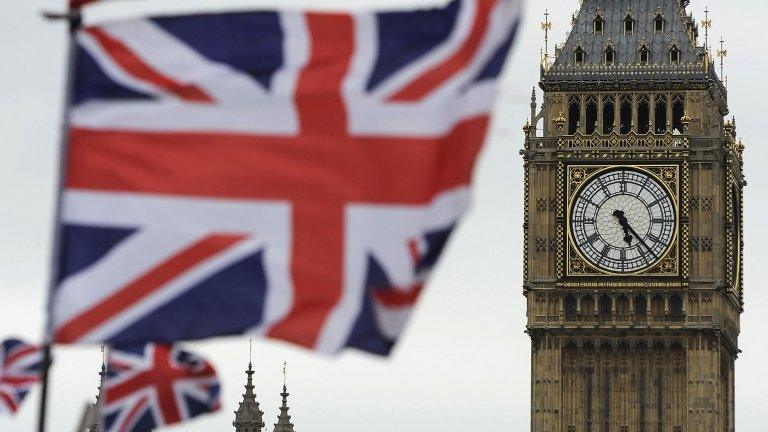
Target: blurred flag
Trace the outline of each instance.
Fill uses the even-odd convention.
[[[149,345],[115,349],[110,349],[108,361],[108,374],[102,392],[103,399],[101,409],[103,431],[108,432],[146,432],[165,426],[183,422],[200,415],[217,411],[220,407],[220,385],[216,372],[210,363],[196,355],[168,345]]]
[[[0,414],[15,414],[33,385],[39,382],[42,362],[42,353],[39,347],[27,344],[17,339],[9,339],[0,344]]]
[[[187,340],[244,333],[264,334],[330,353],[349,347],[387,355],[402,330],[425,281],[470,200],[469,189],[475,159],[485,139],[498,80],[520,18],[521,0],[455,0],[442,9],[345,15],[286,12],[243,13],[153,18],[86,28],[77,33],[78,46],[62,224],[63,242],[59,284],[52,293],[55,340],[60,343],[122,343]]]

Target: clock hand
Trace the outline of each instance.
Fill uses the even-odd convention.
[[[615,210],[613,214],[618,220],[623,230],[625,235],[624,240],[627,244],[631,246],[632,241],[633,237],[631,236],[629,232],[631,228],[626,217],[624,212],[619,210]]]
[[[658,257],[654,252],[638,235],[632,227],[627,224],[629,230],[637,239],[641,245],[645,247],[651,254],[654,258],[654,260],[658,260]]]

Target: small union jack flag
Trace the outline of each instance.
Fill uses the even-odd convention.
[[[125,347],[110,350],[106,380],[102,392],[102,423],[104,432],[147,432],[156,428],[182,422],[200,415],[220,410],[220,385],[216,372],[211,364],[199,356],[170,345],[150,344],[142,346]]]
[[[0,414],[12,414],[16,412],[33,385],[40,381],[40,373],[42,361],[42,355],[39,347],[27,344],[17,339],[8,339],[0,345]]]

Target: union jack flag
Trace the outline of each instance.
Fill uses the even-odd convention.
[[[473,164],[485,138],[499,77],[519,21],[522,0],[457,0],[440,9],[401,12],[334,14],[263,12],[152,18],[85,28],[77,34],[76,70],[62,220],[63,240],[58,285],[52,293],[55,340],[60,343],[101,343],[168,342],[244,333],[267,335],[330,353],[350,346],[379,354],[389,353],[452,230],[467,207]]]
[[[200,415],[217,411],[220,407],[220,385],[215,371],[211,364],[194,354],[169,345],[149,344],[144,346],[126,347],[110,350],[108,361],[107,376],[102,388],[102,427],[105,432],[146,432],[160,427],[182,422]]]
[[[9,339],[0,344],[0,414],[12,414],[16,412],[33,385],[39,382],[42,362],[42,353],[39,347],[27,344],[17,339]]]

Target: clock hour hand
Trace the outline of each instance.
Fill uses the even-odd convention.
[[[633,237],[630,234],[631,227],[630,226],[624,212],[620,210],[616,210],[613,214],[618,220],[623,230],[625,235],[624,240],[627,244],[631,246]],[[635,233],[635,237],[639,238]]]

